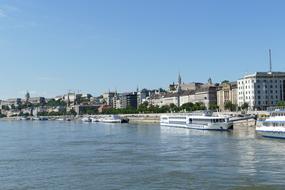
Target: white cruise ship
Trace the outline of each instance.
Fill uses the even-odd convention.
[[[230,121],[230,117],[226,116],[213,116],[211,111],[206,111],[202,113],[181,114],[170,114],[162,115],[160,118],[160,126],[178,127],[194,129],[203,130],[227,130],[233,128],[233,122]]]
[[[258,134],[264,137],[277,138],[285,138],[285,107],[281,108],[269,108],[268,110],[270,113],[270,117],[262,121],[258,121],[257,123],[256,130],[257,134]]]

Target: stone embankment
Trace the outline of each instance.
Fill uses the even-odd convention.
[[[121,114],[123,115],[119,115],[124,118],[128,118],[130,123],[159,123],[160,121],[160,116],[163,114]],[[248,117],[246,117],[242,116],[240,112],[221,112],[217,113],[214,113],[214,115],[229,115],[235,117],[233,118],[241,119],[237,121],[234,121],[234,126],[241,126],[245,125],[247,126],[251,125],[255,125],[256,121],[254,118],[246,116]],[[256,115],[261,114],[259,113],[251,113],[249,114]],[[178,113],[176,114],[174,113],[172,114],[177,115],[178,115],[182,113]]]
[[[119,116],[123,118],[127,118],[129,119],[129,123],[158,123],[160,122],[160,118],[161,114],[124,114]]]

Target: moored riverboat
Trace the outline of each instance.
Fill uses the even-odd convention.
[[[123,123],[123,119],[119,116],[115,115],[110,115],[105,117],[100,119],[99,122],[108,123]]]
[[[264,137],[275,138],[280,138],[285,139],[285,107],[271,107],[273,108],[269,108],[268,111],[270,115],[270,117],[263,120],[261,120],[257,121],[256,131],[257,133],[258,134]]]
[[[160,118],[160,125],[162,126],[175,127],[179,127],[192,129],[203,130],[222,130],[220,131],[227,130],[233,128],[233,122],[230,121],[230,117],[228,116],[213,116],[213,113],[210,111],[205,111],[203,112],[194,113],[186,114],[170,114],[162,115]]]

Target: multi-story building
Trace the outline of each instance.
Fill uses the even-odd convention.
[[[193,82],[191,83],[181,83],[180,86],[181,90],[184,91],[190,91],[197,90],[201,85],[202,87],[203,83],[196,82]],[[169,91],[172,92],[176,92],[179,85],[177,82],[177,84],[173,83],[174,84],[170,84],[169,87]]]
[[[117,109],[121,109],[122,107],[121,106],[122,102],[121,104],[122,100],[122,94],[118,93],[116,93],[112,99],[112,105],[110,105],[111,107]]]
[[[129,108],[127,107],[135,108],[136,110],[137,106],[137,93],[135,92],[133,93],[123,93],[120,98],[121,98],[121,108]]]
[[[14,98],[10,99],[4,100],[1,102],[1,108],[3,106],[7,106],[11,107],[12,105],[17,106],[21,104],[22,103],[21,98]]]
[[[180,96],[180,106],[184,104],[188,103],[192,102],[190,103],[195,103],[195,91],[193,90],[191,91],[184,91]]]
[[[238,106],[242,106],[245,102],[249,105],[249,109],[254,110],[261,110],[265,109],[270,106],[275,106],[278,101],[285,100],[285,72],[257,72],[253,74],[247,75],[242,78],[237,82],[238,90]]]
[[[173,104],[177,106],[180,106],[179,95],[178,93],[169,93],[171,94],[167,94],[162,97],[162,105],[169,105]]]
[[[144,101],[145,103],[146,99],[149,95],[149,90],[143,89],[142,91],[138,91],[137,94],[137,104],[138,108],[140,104],[141,105]]]
[[[106,106],[107,105],[113,106],[113,102],[114,96],[118,93],[114,92],[108,92],[103,94],[103,100],[105,104],[106,102]]]
[[[217,87],[213,85],[209,85],[207,84],[200,87],[200,88],[195,91],[195,103],[201,102],[202,103],[206,106],[207,110],[210,106],[211,105],[216,105],[217,103]]]
[[[217,104],[217,88],[215,85],[203,84],[205,85],[201,85],[198,89],[190,91],[184,91],[180,92],[163,94],[149,97],[149,103],[153,105],[161,107],[160,106],[173,104],[177,106],[182,106],[183,104],[191,102],[192,103],[202,103],[208,108],[209,108],[211,104]]]
[[[161,107],[163,104],[162,96],[164,95],[160,94],[151,94],[147,99],[148,104],[150,105],[157,106]]]
[[[43,97],[32,97],[31,99],[30,97],[28,101],[32,104],[38,104],[43,105],[45,102],[45,98]]]
[[[67,103],[75,103],[76,99],[76,93],[68,93],[63,96],[63,101],[65,101]]]
[[[224,82],[218,86],[217,93],[217,104],[220,110],[224,111],[225,109],[225,103],[229,101],[233,104],[237,105],[237,82]]]

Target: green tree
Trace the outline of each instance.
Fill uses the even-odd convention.
[[[232,111],[236,111],[237,107],[237,105],[232,103],[231,101],[226,101],[224,104],[225,109],[228,110]]]
[[[249,108],[249,104],[245,102],[246,103],[242,104],[241,109],[246,110]]]
[[[209,108],[211,110],[216,110],[220,107],[215,103],[210,103]]]
[[[169,106],[171,112],[175,112],[179,111],[178,107],[174,104],[172,102]]]
[[[12,103],[11,108],[12,110],[16,109],[15,105],[13,104]]]
[[[189,112],[189,111],[193,111],[194,109],[194,104],[191,102],[190,102],[183,104],[180,108],[182,109],[180,110],[185,110]]]
[[[75,110],[71,109],[68,113],[67,111],[67,115],[71,115],[76,116],[77,114]]]
[[[206,108],[206,107],[202,102],[198,102],[194,104],[193,109],[194,107],[193,111],[200,110],[205,110]]]
[[[139,105],[138,110],[140,113],[144,113],[148,112],[148,106],[149,106],[148,102],[143,102],[143,103]]]
[[[7,117],[7,116],[1,113],[0,114],[0,118],[2,118]]]
[[[49,100],[46,104],[46,106],[52,107],[65,106],[67,105],[66,102],[65,102],[61,100],[58,100],[53,99]]]
[[[31,115],[29,113],[25,113],[21,112],[20,111],[19,116],[23,117],[27,117]]]
[[[170,112],[170,106],[166,105],[162,105],[164,106],[160,107],[160,111],[158,112],[162,113],[166,113]]]
[[[277,104],[277,106],[281,106],[279,107],[285,106],[285,101],[278,101]]]

